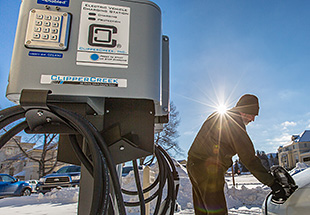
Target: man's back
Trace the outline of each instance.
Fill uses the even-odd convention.
[[[226,169],[230,167],[232,163],[231,158],[237,153],[234,144],[239,143],[238,138],[242,136],[247,136],[246,130],[239,113],[231,109],[224,114],[220,114],[216,112],[210,115],[201,128],[194,141],[188,153],[189,156],[200,160],[213,159],[215,160]]]

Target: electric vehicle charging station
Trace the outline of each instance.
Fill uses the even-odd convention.
[[[125,214],[115,165],[154,154],[164,161],[162,168],[166,167],[174,176],[167,179],[172,197],[167,197],[160,208],[158,202],[155,214],[172,214],[177,193],[177,174],[169,156],[164,150],[154,144],[154,133],[160,131],[162,124],[168,122],[169,114],[169,38],[161,33],[161,10],[155,3],[145,0],[23,0],[21,5],[6,95],[8,99],[18,104],[16,107],[1,111],[0,128],[20,118],[26,117],[25,122],[20,123],[0,138],[1,147],[18,131],[24,130],[28,133],[60,133],[60,140],[58,150],[58,160],[82,166],[78,212],[83,215],[100,213],[117,214]],[[139,198],[142,212],[144,203],[143,194]],[[159,182],[159,189],[163,189],[165,183]],[[152,196],[148,201],[156,198]]]

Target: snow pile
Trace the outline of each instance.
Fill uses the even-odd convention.
[[[250,174],[235,176],[235,180],[238,185],[237,187],[232,186],[231,177],[226,177],[225,195],[226,197],[227,205],[229,209],[237,209],[240,207],[246,206],[247,208],[258,207],[260,208],[265,198],[270,191],[268,187],[264,186],[255,178]],[[179,174],[180,179],[179,184],[179,190],[177,200],[177,204],[179,205],[179,209],[183,212],[180,214],[187,213],[193,213],[192,190],[190,181],[188,177],[186,169],[180,164],[176,161],[174,161],[176,167]],[[122,187],[128,190],[136,191],[136,187],[135,182],[133,178],[134,175],[132,170],[127,176],[123,178],[122,183]],[[150,168],[153,172],[153,182],[158,173],[158,169],[156,164]],[[127,211],[133,214],[139,214],[139,207],[131,208]],[[124,197],[125,201],[138,201],[138,197],[130,197],[125,195]],[[156,201],[151,202],[151,211],[154,210],[155,205]],[[140,170],[140,179],[142,183],[142,170]],[[166,192],[165,190],[164,193],[163,198],[165,198]]]
[[[45,201],[49,201],[51,203],[56,202],[56,203],[60,202],[65,203],[73,203],[78,201],[79,193],[79,188],[70,188],[62,189],[60,190],[55,188],[50,192],[49,192],[44,195],[41,192],[38,196],[38,199],[41,199]]]
[[[45,194],[33,194],[30,196],[20,197],[16,197],[0,199],[0,214],[13,215],[17,214],[24,215],[28,214],[45,215],[57,215],[61,214],[72,215],[77,214],[79,188],[64,188],[60,190],[55,189]],[[240,175],[235,177],[236,187],[232,186],[232,181],[231,177],[225,177],[226,181],[225,194],[229,211],[229,215],[235,215],[248,214],[257,215],[261,213],[261,206],[266,196],[270,192],[269,188],[264,186],[260,183],[251,175]],[[180,177],[178,199],[177,197],[178,211],[174,214],[179,215],[194,215],[192,197],[191,184],[186,170],[183,166],[176,163],[176,167]],[[122,178],[122,188],[133,191],[137,190],[134,178],[134,174],[132,170],[127,176]],[[140,208],[139,207],[127,208],[128,215],[136,215],[140,214]],[[152,175],[151,179],[151,183],[155,180],[158,173],[157,165],[153,165],[151,168]],[[138,201],[138,196],[132,196],[124,195],[124,201]],[[156,197],[151,203],[151,215],[154,210],[156,201]],[[141,182],[142,184],[143,178],[142,170],[139,170]],[[166,196],[166,188],[163,195],[163,200]],[[158,189],[154,189],[154,192]]]
[[[44,204],[66,204],[77,203],[78,199],[79,192],[79,188],[65,188],[58,190],[59,189],[54,189],[50,192],[46,193],[45,195],[41,194],[33,194],[30,196],[15,197],[7,198],[0,199],[0,208],[14,205],[18,207],[23,206],[29,205]]]
[[[13,197],[8,198],[0,199],[0,214],[13,215],[19,214],[20,215],[27,215],[31,214],[42,215],[57,215],[61,214],[70,215],[77,215],[77,205],[79,190],[79,188],[65,188],[60,190],[55,189],[52,191],[44,195],[42,194],[32,194],[31,196]]]
[[[225,186],[225,195],[227,203],[227,208],[238,208],[244,206],[251,207],[255,206],[260,208],[267,195],[270,191],[270,188],[264,186],[255,178],[250,174],[245,175],[235,176],[236,184],[242,184],[237,188],[232,186],[230,178],[226,177],[227,184]],[[192,194],[192,190],[190,181],[187,174],[187,170],[180,164],[174,160],[176,167],[180,177],[180,184],[178,196],[177,201],[180,206],[182,210],[187,209],[193,209]],[[246,184],[247,186],[241,185]],[[248,188],[251,187],[252,189]]]
[[[308,165],[304,163],[299,162],[297,163],[296,164],[295,168],[290,171],[289,174],[292,176],[308,168],[309,167]]]
[[[267,187],[263,188],[264,187],[257,187],[253,189],[248,188],[243,185],[240,190],[234,187],[233,187],[229,189],[225,189],[225,194],[228,208],[238,208],[244,206],[251,207],[255,206],[260,208],[262,204],[266,197],[270,191],[271,190]]]

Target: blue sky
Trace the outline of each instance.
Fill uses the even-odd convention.
[[[308,95],[310,91],[310,86],[308,82],[310,78],[310,29],[310,2],[305,0],[294,1],[280,0],[269,1],[265,0],[193,0],[189,1],[171,0],[154,0],[161,7],[163,18],[163,34],[170,36],[170,45],[171,97],[180,113],[181,118],[179,143],[186,153],[205,118],[215,110],[215,106],[224,102],[230,107],[234,106],[240,96],[246,93],[252,93],[259,97],[261,106],[260,113],[256,120],[248,126],[248,132],[254,143],[256,149],[263,150],[267,152],[275,152],[279,145],[288,142],[292,134],[299,134],[310,127],[310,100]],[[3,108],[14,105],[5,98],[5,94],[18,15],[20,0],[13,0],[9,1],[0,1],[0,23],[2,28],[0,34],[1,53],[0,74],[0,106]]]

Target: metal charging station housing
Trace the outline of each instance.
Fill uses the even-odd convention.
[[[67,4],[62,6],[43,4],[45,2],[56,2],[58,1],[24,0],[21,5],[13,52],[8,85],[6,94],[8,99],[16,103],[19,102],[20,94],[23,89],[29,89],[52,90],[50,99],[63,102],[87,101],[91,98],[124,98],[145,99],[154,101],[156,111],[156,115],[168,115],[167,89],[162,85],[168,72],[162,70],[162,57],[167,54],[162,52],[161,12],[159,7],[150,1],[142,0],[90,0],[66,0]],[[27,28],[30,14],[32,10],[37,10],[64,13],[68,13],[71,17],[68,36],[67,48],[63,50],[27,46]],[[97,108],[98,112],[103,111]],[[117,38],[120,34],[122,38]]]

